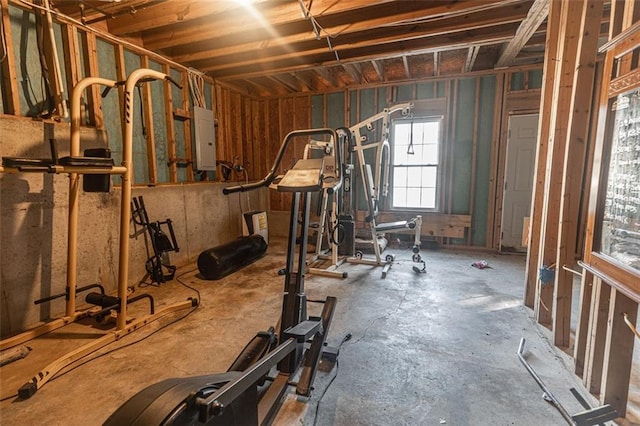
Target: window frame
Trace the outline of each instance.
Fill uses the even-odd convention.
[[[442,174],[442,166],[444,157],[443,150],[444,146],[445,124],[445,117],[442,115],[428,115],[424,116],[409,118],[400,118],[392,120],[390,139],[390,171],[389,169],[390,193],[388,199],[388,206],[391,211],[430,212],[438,213],[441,212]],[[416,122],[425,123],[435,122],[439,124],[437,147],[438,151],[437,156],[437,164],[426,163],[424,164],[396,164],[394,152],[396,143],[396,125],[401,124],[409,123],[413,121],[414,126]],[[434,207],[406,207],[394,205],[394,196],[395,184],[394,179],[396,167],[426,167],[436,167],[436,178]]]

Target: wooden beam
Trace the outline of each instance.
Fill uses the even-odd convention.
[[[63,45],[65,46],[66,54],[67,55],[64,61],[65,71],[67,82],[68,91],[71,93],[73,87],[77,84],[80,79],[80,70],[78,61],[80,57],[78,42],[78,34],[76,26],[68,24],[64,24],[62,27],[62,35]]]
[[[406,79],[411,79],[412,77],[412,75],[411,70],[409,65],[407,56],[406,55],[402,55],[402,60],[404,68],[405,75]]]
[[[604,355],[607,331],[607,323],[609,307],[609,300],[611,292],[611,287],[603,282],[600,278],[594,276],[593,285],[593,295],[591,303],[585,352],[585,361],[583,378],[583,382],[590,393],[597,395],[600,393],[601,387]]]
[[[432,25],[420,31],[414,30],[407,34],[405,27],[393,27],[383,30],[377,29],[369,29],[353,34],[342,35],[331,40],[332,48],[339,50],[341,62],[368,54],[374,56],[394,51],[400,56],[416,49],[422,50],[444,46],[466,47],[470,44],[494,43],[498,40],[505,41],[512,37],[518,23],[511,19],[498,21],[493,17],[488,17],[489,25],[483,21],[476,26],[467,23],[453,22],[449,27]],[[310,65],[331,60],[335,62],[335,55],[322,40],[312,39],[297,43],[284,43],[284,40],[278,40],[278,44],[271,46],[262,42],[226,48],[210,49],[217,41],[203,42],[202,47],[196,43],[191,46],[183,46],[174,57],[177,62],[185,63],[198,69],[215,72],[217,76],[228,75],[230,70],[234,70],[231,74],[246,72],[246,68],[256,68],[260,66],[263,71],[273,67],[272,62],[298,64],[303,61]]]
[[[99,76],[98,65],[98,60],[96,36],[91,32],[86,32],[86,44],[84,54],[86,76]],[[93,85],[87,90],[88,96],[88,102],[90,106],[89,124],[93,124],[98,128],[102,129],[104,125],[101,103],[100,89],[98,85]]]
[[[347,72],[354,82],[356,84],[362,84],[362,72],[360,68],[359,69],[358,64],[352,63],[350,64],[342,64],[342,66],[346,72]]]
[[[525,16],[522,10],[522,1],[514,0],[491,2],[460,1],[414,2],[351,0],[347,2],[336,2],[332,0],[319,0],[325,4],[323,13],[313,15],[323,30],[322,36],[327,34],[338,35],[332,42],[359,32],[367,31],[371,34],[398,31],[405,34],[408,26],[419,32],[424,28],[461,28],[462,21],[469,28],[474,27],[476,20],[493,19],[494,25],[500,21],[520,22]],[[280,44],[292,45],[298,42],[316,40],[312,27],[302,16],[298,2],[272,2],[272,6],[260,12],[259,19],[249,13],[233,11],[226,13],[202,17],[194,22],[179,22],[171,26],[169,31],[163,28],[147,31],[143,35],[145,48],[155,51],[165,49],[188,48],[194,49],[205,45],[237,45],[242,50],[247,50],[243,43],[262,43],[262,47]],[[393,3],[393,12],[390,13],[389,3]],[[314,9],[320,6],[314,3]],[[226,56],[231,52],[225,51]]]
[[[292,72],[291,75],[295,77],[297,79],[305,86],[310,90],[312,91],[316,90],[316,88],[313,79],[309,74],[309,73],[303,71],[300,71],[296,72]]]
[[[378,81],[386,81],[386,79],[384,71],[384,65],[380,62],[382,61],[375,60],[371,60],[371,63],[377,75],[378,79]]]
[[[318,76],[324,80],[331,86],[336,87],[338,86],[338,82],[336,78],[331,69],[324,67],[318,67],[313,70],[318,74]]]
[[[580,294],[577,323],[575,335],[573,356],[574,362],[574,373],[580,377],[584,377],[584,372],[585,362],[587,355],[586,351],[587,347],[588,333],[592,301],[594,295],[593,288],[594,275],[583,268],[581,280]]]
[[[504,48],[496,64],[496,68],[500,68],[509,66],[513,60],[531,37],[543,21],[547,18],[549,10],[549,0],[536,0],[529,11],[526,18],[521,23],[513,38]]]
[[[175,159],[177,156],[174,119],[173,112],[173,105],[172,84],[168,81],[163,81],[164,89],[164,99],[165,117],[167,137],[167,159]],[[169,175],[171,183],[177,183],[177,166],[174,160],[169,162]],[[163,64],[163,73],[170,75],[171,69],[168,64]],[[220,145],[219,140],[216,145]]]
[[[187,170],[187,182],[194,182],[194,168],[193,170],[194,159],[192,153],[192,131],[191,133],[192,122],[191,118],[184,121],[184,132],[185,154],[188,163]],[[181,69],[182,101],[182,109],[190,113],[191,114],[189,81],[187,72]]]
[[[533,308],[537,319],[549,322],[551,317],[540,310],[540,291],[542,290],[539,279],[541,232],[543,221],[543,204],[545,191],[546,169],[546,161],[549,150],[549,136],[552,128],[550,124],[554,106],[553,101],[554,84],[558,63],[556,59],[560,49],[559,37],[560,33],[560,14],[562,6],[562,2],[551,2],[550,6],[548,31],[547,36],[543,74],[544,78],[541,92],[540,116],[538,134],[538,143],[536,151],[534,189],[532,196],[532,206],[530,216],[530,239],[527,254],[527,268],[525,274],[525,305]]]
[[[626,415],[632,364],[633,360],[633,351],[635,336],[624,321],[624,315],[627,315],[631,322],[635,324],[638,311],[638,303],[613,288],[610,300],[608,323],[605,348],[605,355],[602,382],[602,390],[600,400],[602,404],[611,404],[622,418]]]
[[[285,86],[290,91],[295,93],[303,91],[303,87],[299,81],[294,77],[290,74],[275,74],[271,76],[266,77],[270,79],[275,82]]]
[[[586,90],[594,86],[594,73],[597,56],[598,36],[603,7],[603,0],[584,0],[580,15],[577,54],[577,62],[568,64],[574,69],[570,104],[567,113],[567,130],[563,163],[562,182],[559,216],[557,228],[558,236],[555,265],[574,266],[578,239],[578,223],[581,205],[582,180],[586,158],[589,129],[593,90]],[[557,346],[568,347],[571,339],[571,308],[573,289],[573,274],[558,266],[556,274],[555,299],[553,321],[554,342]]]
[[[434,50],[433,55],[433,76],[439,76],[440,74],[440,59],[439,52]]]
[[[154,127],[153,122],[153,113],[151,85],[152,83],[143,84],[142,97],[141,102],[143,106],[143,116],[147,153],[148,175],[148,182],[151,186],[155,186],[157,183],[157,168]],[[148,56],[141,56],[141,68],[149,68],[149,60]]]
[[[16,60],[13,54],[13,37],[11,34],[11,18],[9,15],[9,0],[0,0],[0,7],[2,10],[2,37],[5,42],[6,56],[0,64],[2,72],[2,104],[5,114],[20,115],[20,103],[18,87],[18,79],[16,75]]]
[[[467,57],[464,68],[463,72],[471,72],[473,68],[475,62],[481,46],[475,45],[469,47]]]
[[[5,43],[4,47],[6,56],[2,62],[0,62],[2,78],[2,103],[5,114],[20,115],[20,111],[19,94],[16,71],[16,67],[11,26],[11,21],[8,6],[8,0],[1,0],[0,4],[3,36]]]

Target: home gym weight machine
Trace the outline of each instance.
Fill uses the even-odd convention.
[[[375,266],[383,266],[382,278],[385,278],[394,260],[394,256],[389,254],[383,260],[381,254],[382,249],[378,241],[379,235],[389,231],[402,232],[410,232],[414,234],[413,254],[412,259],[415,263],[421,261],[420,253],[422,217],[418,215],[410,220],[385,223],[377,223],[378,209],[380,200],[388,195],[390,164],[390,146],[388,141],[390,130],[390,118],[393,113],[400,111],[403,116],[408,116],[413,107],[413,103],[403,103],[388,108],[350,127],[352,146],[351,151],[355,153],[355,159],[361,176],[367,207],[368,214],[365,219],[369,227],[375,259],[365,259],[362,251],[356,251],[355,256],[347,259],[349,263],[365,264]],[[367,162],[365,156],[365,150],[372,150],[375,157],[375,169],[373,174],[370,166]],[[379,139],[371,141],[367,134],[374,130],[374,125],[377,121],[381,123]],[[353,199],[350,204],[356,204]]]
[[[336,297],[326,297],[320,318],[307,317],[307,303],[304,286],[306,255],[311,199],[311,193],[323,190],[334,192],[340,188],[342,181],[339,173],[325,175],[324,158],[300,160],[281,177],[276,174],[285,152],[292,140],[318,135],[328,136],[334,142],[338,140],[338,134],[333,129],[311,129],[291,132],[285,137],[272,168],[265,178],[258,182],[225,188],[224,194],[247,191],[265,187],[292,194],[283,302],[277,343],[274,328],[258,333],[243,350],[226,373],[184,378],[167,379],[150,386],[136,394],[115,411],[106,421],[104,425],[163,425],[204,423],[212,425],[246,425],[269,424],[277,413],[283,396],[290,385],[295,385],[297,395],[310,396],[321,353],[328,351],[325,344],[337,301]],[[333,350],[332,357],[337,356],[337,350]]]
[[[113,312],[117,313],[115,329],[50,363],[19,389],[18,398],[25,399],[31,397],[58,372],[74,362],[171,312],[197,306],[198,300],[192,298],[155,311],[152,296],[144,294],[128,298],[129,237],[131,210],[131,197],[133,173],[133,120],[132,116],[134,91],[137,84],[154,80],[168,81],[179,86],[170,76],[150,69],[139,69],[132,72],[124,83],[97,77],[87,77],[74,86],[71,97],[70,156],[58,159],[53,149],[51,159],[28,159],[3,157],[0,173],[40,173],[67,174],[69,178],[69,196],[67,250],[67,280],[65,292],[37,301],[41,303],[61,297],[66,298],[66,308],[64,316],[0,342],[0,350],[12,347],[86,317],[102,317]],[[79,201],[79,179],[81,175],[122,175],[120,210],[118,284],[118,297],[105,295],[102,286],[95,284],[77,288],[77,248]],[[115,166],[111,158],[88,157],[80,155],[81,96],[85,89],[93,85],[107,86],[103,96],[113,87],[124,86],[123,120],[125,124],[122,141],[123,147],[121,166]],[[150,300],[150,314],[133,320],[127,318],[127,304],[143,299]],[[76,293],[98,287],[102,292],[88,294],[85,300],[98,306],[80,312],[76,308]]]
[[[347,260],[338,256],[338,247],[344,237],[344,231],[339,222],[338,218],[341,207],[342,199],[341,188],[335,192],[332,188],[325,188],[320,192],[318,221],[315,227],[316,231],[316,241],[315,252],[307,261],[308,265],[307,272],[311,274],[337,278],[348,278],[348,272],[336,270]],[[305,147],[303,158],[308,159],[324,157],[324,176],[331,179],[340,178],[350,172],[349,168],[353,167],[344,161],[345,153],[350,147],[350,134],[346,128],[337,129],[340,135],[339,141],[329,140],[310,140]],[[329,248],[323,250],[323,242],[326,237]],[[325,265],[328,260],[330,262],[329,267]]]

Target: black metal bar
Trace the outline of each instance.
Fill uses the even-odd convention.
[[[310,396],[312,386],[325,343],[331,324],[337,301],[337,298],[329,296],[325,302],[321,316],[322,320],[322,331],[315,336],[309,349],[306,353],[304,358],[302,371],[296,389],[296,393],[305,396]]]
[[[289,339],[277,347],[264,358],[244,372],[240,377],[227,383],[207,398],[196,398],[196,404],[199,408],[199,422],[206,423],[214,416],[221,415],[225,408],[230,404],[251,386],[252,386],[271,370],[274,366],[296,348],[297,344],[294,339]]]
[[[272,167],[266,176],[261,180],[251,184],[232,186],[223,189],[223,193],[228,195],[228,194],[247,191],[270,185],[275,180],[277,171],[283,158],[290,141],[296,137],[316,135],[328,135],[333,137],[336,142],[337,140],[337,135],[334,129],[327,128],[320,128],[316,129],[310,129],[293,131],[286,135]]]

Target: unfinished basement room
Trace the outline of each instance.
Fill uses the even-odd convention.
[[[623,0],[0,0],[0,425],[141,425],[475,426],[640,425],[640,1]]]

